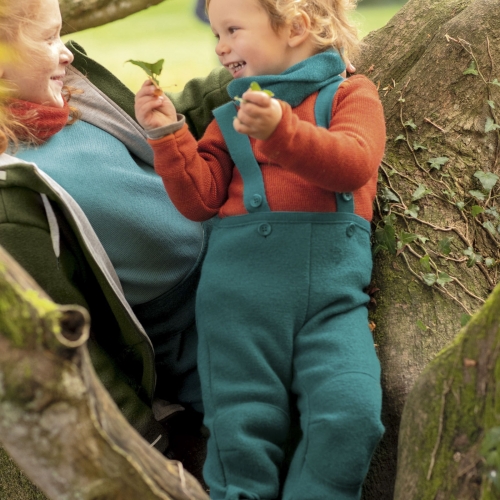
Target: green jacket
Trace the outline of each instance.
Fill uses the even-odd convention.
[[[113,267],[85,216],[76,203],[59,185],[33,164],[23,162],[7,155],[2,155],[0,162],[0,244],[28,271],[55,302],[65,304],[78,304],[87,308],[91,314],[92,324],[89,349],[94,366],[102,381],[129,422],[150,442],[156,441],[155,447],[163,451],[168,443],[164,427],[155,420],[153,412],[153,400],[156,378],[152,345],[124,297]],[[224,88],[231,77],[223,70],[215,70],[207,78],[190,81],[183,91],[171,96],[180,113],[185,114],[193,133],[200,136],[211,119],[211,109],[229,100]],[[88,77],[89,81],[133,118],[134,94],[104,68],[86,56],[82,48],[69,41],[68,46],[75,56],[73,67]]]

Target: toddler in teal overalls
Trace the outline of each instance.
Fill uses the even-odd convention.
[[[232,102],[214,111],[215,118],[198,145],[166,96],[154,97],[152,85],[146,82],[136,96],[136,116],[148,133],[155,155],[155,167],[178,211],[194,221],[215,218],[198,290],[196,312],[199,341],[198,357],[206,424],[210,432],[204,475],[212,499],[236,499],[350,500],[359,499],[371,456],[382,434],[380,370],[368,324],[365,289],[371,278],[370,225],[378,168],[386,144],[383,112],[375,86],[364,76],[340,77],[345,67],[338,48],[351,58],[357,43],[346,17],[346,0],[208,0],[210,24],[218,40],[216,53],[234,77],[228,89],[231,97],[241,96],[238,107]],[[278,478],[289,428],[291,395],[296,394],[302,434],[283,485]],[[274,98],[261,91],[247,90],[253,80],[274,93]]]

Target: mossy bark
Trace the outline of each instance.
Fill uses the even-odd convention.
[[[85,344],[88,337],[89,321],[88,312],[77,306],[56,306],[14,260],[0,248],[0,440],[4,448],[32,481],[50,498],[61,500],[75,498],[86,500],[104,498],[139,498],[145,500],[209,500],[201,485],[177,462],[168,460],[148,443],[130,426],[103,387],[93,369]],[[41,499],[36,489],[29,486],[14,498]]]
[[[399,456],[395,500],[470,500],[491,499],[491,486],[485,477],[482,458],[478,452],[486,430],[500,425],[500,404],[497,381],[500,368],[500,286],[498,286],[485,304],[451,344],[432,361],[417,380],[407,399],[401,423]]]
[[[475,217],[470,213],[473,205],[485,208],[498,207],[499,182],[482,202],[472,197],[468,191],[482,189],[474,172],[481,171],[499,174],[499,131],[485,132],[487,118],[497,125],[500,106],[500,87],[492,83],[496,79],[500,80],[500,19],[497,2],[489,0],[410,0],[385,27],[368,35],[361,56],[355,63],[358,73],[364,73],[377,84],[385,112],[387,127],[386,155],[381,170],[374,228],[384,228],[387,215],[394,214],[393,229],[401,247],[392,253],[382,250],[376,255],[373,279],[375,304],[371,309],[371,319],[376,325],[374,333],[383,372],[385,436],[374,459],[364,492],[365,500],[392,500],[396,465],[398,430],[404,402],[417,377],[438,352],[452,340],[460,329],[462,315],[477,311],[498,281],[499,233],[491,234],[482,226],[488,219],[483,212]],[[437,265],[429,271],[435,274],[444,273],[456,279],[441,286],[424,284],[423,275],[429,272],[419,260],[426,255]],[[483,261],[469,268],[464,253],[469,246]],[[415,201],[411,199],[420,183],[433,192]],[[438,169],[432,168],[428,159],[445,156],[449,160]],[[406,245],[399,236],[403,232],[424,237]],[[450,253],[444,254],[440,246],[446,237],[451,239]],[[404,211],[412,205],[418,207],[417,218]],[[478,74],[463,74],[473,61]],[[491,267],[484,265],[488,257],[497,263]],[[395,195],[396,199],[387,199],[387,189]],[[443,193],[449,189],[454,192],[453,196]]]

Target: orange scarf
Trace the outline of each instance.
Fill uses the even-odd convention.
[[[27,128],[27,130],[20,129],[16,130],[16,134],[20,140],[27,140],[33,137],[42,142],[46,140],[64,128],[68,121],[70,110],[68,103],[64,98],[64,107],[52,107],[21,100],[17,99],[10,99],[8,103],[10,112],[14,118]]]

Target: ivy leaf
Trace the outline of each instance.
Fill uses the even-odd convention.
[[[447,274],[443,272],[439,272],[438,275],[437,283],[442,286],[454,280]]]
[[[163,67],[164,59],[160,59],[154,63],[148,63],[143,61],[133,60],[129,60],[125,61],[140,67],[143,69],[150,78],[159,86],[159,82],[158,78],[162,71]]]
[[[426,161],[430,164],[430,168],[440,170],[442,166],[446,164],[449,160],[449,158],[447,157],[439,157],[435,158],[432,158]]]
[[[413,149],[416,151],[421,149],[422,150],[426,150],[428,149],[424,146],[420,144],[416,141],[414,141],[413,144]]]
[[[432,193],[432,191],[426,188],[426,186],[420,183],[418,187],[412,195],[412,201],[416,201],[422,198],[427,195]]]
[[[401,134],[397,136],[394,140],[395,142],[403,140],[406,140],[406,137],[403,135]]]
[[[495,264],[495,259],[491,258],[486,258],[485,261],[485,266],[488,268],[492,268]]]
[[[467,326],[466,325],[469,321],[471,319],[471,315],[464,313],[461,316],[460,321],[461,327]]]
[[[418,213],[420,208],[416,205],[415,204],[411,204],[409,208],[404,211],[405,216],[406,215],[409,215],[414,218],[416,218],[418,217]]]
[[[496,77],[492,82],[489,82],[494,85],[500,86],[500,83]]]
[[[492,207],[485,210],[485,213],[491,216],[496,220],[498,220],[500,217],[496,209],[496,207]]]
[[[467,266],[468,267],[472,267],[477,263],[481,262],[482,261],[482,257],[480,254],[476,254],[472,248],[470,247],[469,247],[465,250],[463,250],[463,254],[468,257]]]
[[[483,187],[486,191],[490,191],[494,187],[497,182],[499,178],[497,175],[491,172],[476,171],[474,174],[474,177],[478,178],[481,183]]]
[[[433,286],[436,282],[437,279],[435,274],[431,273],[427,273],[429,274],[425,274],[422,276],[424,281],[426,285],[431,286]]]
[[[403,246],[411,243],[417,239],[417,235],[416,234],[408,233],[403,231],[398,235],[400,242],[401,242]]]
[[[451,252],[451,244],[453,240],[453,238],[451,238],[445,237],[438,242],[438,247],[441,253],[445,255],[449,255]]]
[[[474,60],[472,60],[469,66],[463,73],[465,75],[471,74],[477,76],[478,74],[477,67],[476,69],[476,64]]]
[[[487,100],[487,102],[490,107],[490,108],[495,109],[495,102],[491,100]]]
[[[456,205],[459,210],[463,210],[464,206],[465,208],[465,203],[462,201],[458,202],[457,201]]]
[[[427,331],[427,326],[421,320],[417,320],[416,324],[419,329],[424,332]]]
[[[492,131],[500,129],[500,126],[495,123],[494,122],[492,118],[488,117],[486,120],[485,127],[485,133],[488,133]]]
[[[400,202],[400,200],[396,194],[393,191],[386,187],[384,187],[382,191],[382,197],[385,201],[389,201]]]
[[[409,127],[413,129],[414,131],[417,127],[415,123],[414,123],[412,119],[410,119],[403,124],[405,127]]]
[[[429,241],[429,238],[426,237],[421,235],[418,235],[418,238],[421,243],[424,244],[428,241]]]
[[[429,255],[426,255],[420,259],[420,265],[423,270],[429,273],[431,272],[430,262],[430,258]]]
[[[477,205],[473,205],[471,209],[472,216],[475,217],[481,213],[483,213],[485,209]]]
[[[375,254],[381,249],[387,250],[390,254],[396,255],[397,246],[394,227],[390,224],[385,224],[383,228],[377,228],[375,231],[375,238],[377,245],[375,249]]]
[[[494,225],[491,221],[487,221],[482,224],[482,225],[485,229],[489,231],[492,235],[496,235],[497,234],[497,230],[495,229]]]
[[[476,190],[473,190],[469,191],[469,194],[475,198],[480,201],[484,201],[486,197],[485,196],[482,192]]]

